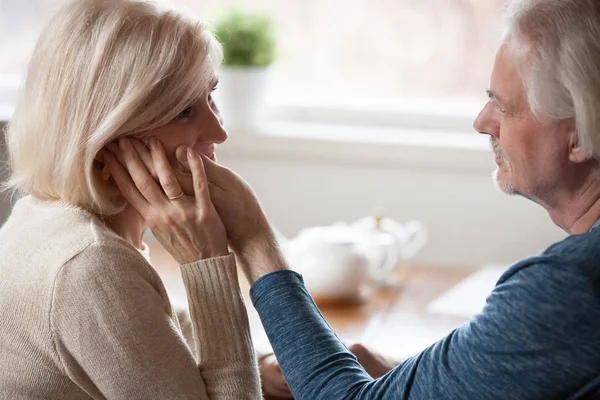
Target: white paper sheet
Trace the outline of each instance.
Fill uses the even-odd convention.
[[[501,275],[509,268],[505,265],[487,265],[478,270],[450,289],[428,305],[427,312],[444,314],[461,317],[469,318],[481,311],[485,305],[486,299],[492,291]]]

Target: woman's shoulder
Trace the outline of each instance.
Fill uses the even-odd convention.
[[[28,270],[40,272],[44,271],[44,276],[53,277],[68,270],[72,274],[78,273],[88,277],[93,274],[120,273],[134,272],[152,280],[156,279],[154,271],[145,258],[128,242],[106,227],[96,216],[79,208],[56,202],[42,202],[30,197],[19,200],[5,225],[0,232],[0,248],[14,249],[8,254],[7,264],[20,265],[19,270],[26,264]]]
[[[62,265],[57,272],[56,279],[58,286],[79,287],[83,285],[94,284],[98,287],[123,281],[138,282],[156,287],[160,279],[155,271],[142,254],[129,244],[109,236],[105,237],[102,236],[91,241]]]

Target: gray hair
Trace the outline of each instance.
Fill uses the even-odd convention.
[[[513,0],[507,12],[507,28],[505,39],[514,55],[528,55],[520,72],[525,88],[529,104],[534,114],[543,122],[550,122],[571,118],[575,119],[579,145],[587,156],[600,159],[600,0]]]

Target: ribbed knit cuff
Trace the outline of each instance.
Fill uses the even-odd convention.
[[[195,262],[181,265],[181,269],[183,280],[187,293],[194,334],[200,352],[196,352],[200,364],[213,360],[235,359],[239,361],[240,355],[248,352],[248,348],[252,349],[252,343],[248,329],[248,318],[239,285],[234,254],[226,256],[202,260]],[[249,351],[248,357],[254,357],[253,352]]]

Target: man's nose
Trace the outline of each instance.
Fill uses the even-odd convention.
[[[480,112],[476,118],[473,123],[473,127],[477,132],[481,134],[485,134],[495,136],[494,132],[497,130],[493,127],[496,125],[493,120],[491,113],[491,102],[488,102]]]

